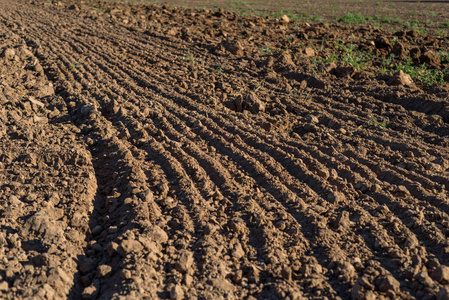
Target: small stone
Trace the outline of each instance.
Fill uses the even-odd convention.
[[[85,258],[87,259],[83,259],[79,265],[79,269],[81,273],[86,274],[90,272],[95,268],[95,264],[93,260],[89,258]]]
[[[93,105],[83,105],[80,110],[81,114],[84,115],[88,115],[96,110],[96,107]]]
[[[163,229],[156,225],[149,229],[147,234],[150,239],[156,242],[164,244],[165,242],[166,244],[168,240],[168,236],[167,234]]]
[[[42,73],[43,71],[43,66],[42,68],[41,64],[37,63],[34,67],[34,70],[39,73]]]
[[[342,267],[342,269],[347,277],[348,280],[356,277],[357,275],[355,267],[350,263],[349,262],[345,262]]]
[[[285,280],[290,281],[292,278],[292,271],[290,267],[286,266],[284,266],[281,271],[281,275]]]
[[[196,120],[193,124],[193,128],[199,128],[203,126],[200,120]]]
[[[277,56],[276,63],[277,65],[283,68],[288,67],[294,67],[296,66],[293,60],[291,55],[287,52],[286,51],[281,53]]]
[[[240,43],[239,41],[230,41],[228,40],[223,43],[224,48],[231,53],[237,56],[242,56],[244,53],[244,49]]]
[[[313,124],[307,123],[303,125],[303,127],[306,132],[309,132],[314,133],[318,131],[318,127]]]
[[[320,168],[317,170],[317,174],[321,177],[326,180],[329,178],[329,172],[326,168],[322,167],[324,168]]]
[[[3,53],[3,58],[4,56],[6,60],[12,60],[14,58],[15,54],[15,52],[13,48],[7,48]]]
[[[179,257],[175,267],[179,272],[186,273],[191,267],[194,261],[192,252],[185,250],[181,250],[183,251],[180,251]]]
[[[319,123],[319,120],[317,116],[310,114],[305,117],[305,121],[309,123],[315,124]]]
[[[234,102],[235,108],[237,112],[242,112],[243,110],[243,99],[242,95],[238,95],[235,99]]]
[[[393,75],[387,83],[387,84],[392,85],[400,85],[412,87],[414,86],[414,83],[412,79],[411,80],[411,76],[405,73],[401,70],[397,72],[393,74]]]
[[[154,195],[152,191],[148,189],[149,190],[144,191],[143,194],[143,198],[145,202],[153,202],[154,200]]]
[[[220,290],[230,293],[234,291],[235,289],[234,285],[232,283],[225,279],[217,278],[215,278],[210,280],[210,284],[214,287]]]
[[[283,15],[281,18],[282,22],[287,23],[291,22],[290,21],[289,17],[287,15]]]
[[[46,117],[42,117],[35,115],[33,119],[35,123],[48,123],[48,118]]]
[[[308,263],[310,264],[305,264],[301,266],[300,270],[299,270],[302,275],[306,277],[309,277],[315,274],[321,274],[322,272],[322,266],[318,264],[314,263]]]
[[[54,84],[50,83],[46,85],[41,87],[38,92],[40,97],[44,97],[54,95],[54,90],[53,85]]]
[[[445,265],[441,265],[435,269],[432,273],[431,275],[432,279],[433,279],[440,283],[445,284],[449,283],[449,267]]]
[[[2,281],[0,284],[0,291],[4,291],[5,292],[9,290],[9,286],[7,281]]]
[[[98,294],[98,290],[96,286],[94,285],[92,285],[87,287],[83,290],[82,295],[83,299],[88,299],[88,300],[92,299],[92,300],[97,298]]]
[[[184,299],[184,291],[183,291],[181,286],[180,285],[176,285],[171,289],[170,294],[170,298],[173,300],[179,300]]]
[[[412,235],[409,235],[406,239],[405,246],[411,249],[415,248],[419,246],[419,242],[416,236]]]
[[[339,215],[336,220],[336,227],[339,228],[344,228],[349,227],[350,224],[349,213],[348,211],[342,211]]]
[[[404,58],[406,55],[406,50],[404,46],[401,42],[396,42],[394,46],[393,45],[392,53],[398,57],[400,58]]]
[[[190,287],[192,285],[193,281],[193,277],[191,275],[187,274],[185,274],[184,279],[184,284],[188,287]]]
[[[303,50],[305,56],[308,57],[314,57],[316,54],[314,49],[307,47]]]
[[[244,97],[243,108],[249,110],[251,113],[256,114],[260,112],[264,112],[265,110],[265,103],[264,103],[258,98],[254,92],[250,92]]]
[[[236,243],[232,251],[232,256],[238,259],[242,258],[245,254],[245,253],[243,249],[241,244],[240,243]]]
[[[139,241],[135,240],[123,240],[121,243],[119,248],[118,251],[122,256],[125,256],[130,253],[135,252],[135,253],[139,252],[143,250],[143,246]]]
[[[335,204],[339,203],[344,202],[346,198],[345,197],[343,193],[336,191],[334,191],[327,195],[327,200],[332,203]]]
[[[388,291],[398,292],[400,288],[400,283],[391,275],[387,275],[381,279],[379,286],[379,290],[382,292],[390,292]]]
[[[400,185],[395,188],[395,192],[403,195],[410,195],[410,193],[406,187],[402,185]]]
[[[22,203],[17,196],[13,195],[11,195],[9,199],[9,204],[12,206],[18,206],[22,204]]]
[[[335,169],[331,169],[329,173],[329,180],[334,180],[338,178],[338,173]]]
[[[421,64],[426,63],[430,65],[435,67],[439,67],[441,61],[437,54],[434,53],[436,52],[430,51],[426,51],[426,52],[422,54],[419,58],[419,60]]]
[[[92,230],[92,235],[95,235],[93,236],[100,234],[102,231],[103,230],[101,226],[100,225],[96,225]]]
[[[106,277],[110,274],[112,270],[111,266],[107,265],[99,265],[97,269],[97,277]]]
[[[58,267],[57,269],[56,267],[56,272],[57,274],[62,280],[65,284],[69,284],[69,283],[73,282],[73,278],[70,277],[63,269]]]

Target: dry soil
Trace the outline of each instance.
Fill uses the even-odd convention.
[[[407,59],[436,71],[447,68],[449,63],[435,54],[449,45],[445,39],[419,35],[416,31],[385,32],[372,26],[347,27],[337,24],[301,23],[255,17],[244,17],[224,11],[196,11],[157,5],[108,4],[101,2],[0,0],[0,299],[320,299],[449,299],[449,137],[448,82],[427,86],[405,74],[382,72],[383,60],[395,52],[397,64]],[[329,49],[341,54],[341,40],[373,55],[362,70],[343,62],[325,63]]]

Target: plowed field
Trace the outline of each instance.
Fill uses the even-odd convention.
[[[422,35],[414,31],[388,32],[372,26],[349,27],[337,24],[303,23],[257,17],[246,17],[223,11],[200,11],[163,6],[77,1],[0,0],[0,298],[5,299],[408,299],[449,299],[449,108],[448,79],[449,55],[440,52],[449,48],[447,39]]]

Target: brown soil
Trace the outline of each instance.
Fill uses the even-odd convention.
[[[448,84],[425,86],[403,73],[380,73],[381,60],[396,50],[399,60],[407,57],[436,71],[448,67],[448,61],[438,61],[433,54],[449,45],[442,39],[406,32],[388,33],[372,27],[350,27],[338,25],[289,23],[273,19],[238,16],[224,11],[200,12],[170,7],[96,3],[0,0],[0,253],[0,299],[157,299],[449,299],[449,125]],[[344,63],[316,64],[313,59],[324,57],[324,50],[342,39],[374,54],[372,62],[363,71]]]

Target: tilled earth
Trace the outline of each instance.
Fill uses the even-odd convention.
[[[442,39],[419,35],[415,32],[384,32],[378,28],[296,23],[256,17],[241,17],[229,12],[192,11],[163,6],[145,6],[68,1],[56,2],[46,1],[0,0],[0,299],[150,299],[157,298],[186,299],[449,299],[449,148],[449,107],[448,84],[426,86],[402,73],[392,74],[380,72],[381,60],[391,53],[440,71],[449,66],[434,54],[449,45]],[[337,41],[351,43],[374,55],[366,69],[359,70],[345,63],[317,63]]]

